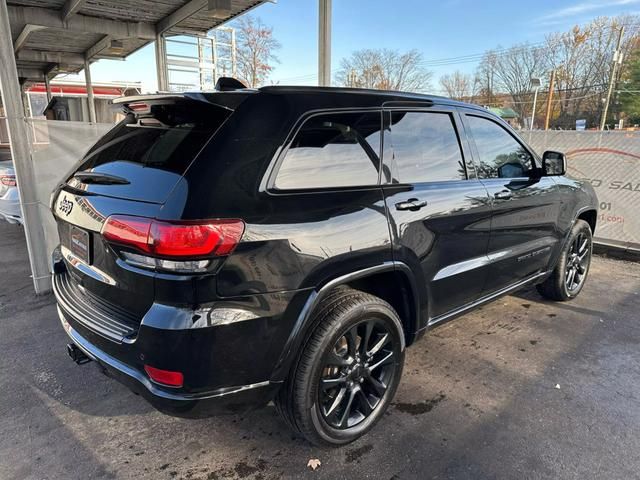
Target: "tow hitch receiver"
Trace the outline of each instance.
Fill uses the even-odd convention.
[[[66,347],[67,348],[67,352],[70,357],[76,364],[81,365],[86,364],[92,360],[79,348],[73,343],[69,343]]]

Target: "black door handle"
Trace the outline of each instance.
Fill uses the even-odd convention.
[[[504,200],[512,198],[512,192],[507,190],[503,190],[505,191],[496,192],[494,195],[495,198]]]
[[[411,198],[406,201],[400,202],[395,204],[396,209],[401,211],[406,210],[413,211],[417,211],[424,207],[428,205],[428,201],[421,201],[416,198]]]

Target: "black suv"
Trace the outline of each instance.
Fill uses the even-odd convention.
[[[91,360],[163,411],[187,417],[274,403],[286,421],[313,443],[338,445],[352,441],[370,429],[386,410],[400,381],[406,348],[429,328],[528,284],[536,284],[544,297],[562,301],[575,297],[582,290],[589,267],[598,202],[590,185],[565,177],[565,156],[551,151],[539,158],[507,124],[482,108],[436,97],[404,93],[331,88],[271,87],[212,92],[128,97],[115,101],[126,117],[88,152],[75,170],[55,191],[51,201],[62,245],[54,252],[53,281],[60,319],[71,340],[67,351],[79,363]]]

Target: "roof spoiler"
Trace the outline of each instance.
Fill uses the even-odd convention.
[[[140,95],[120,97],[112,100],[112,105],[123,110],[128,113],[144,113],[148,111],[151,104],[155,105],[168,104],[184,101],[192,101],[199,102],[233,111],[244,98],[233,101],[230,99],[216,101],[215,95],[193,92],[195,93],[184,93]]]
[[[225,91],[237,90],[241,89],[245,89],[248,87],[244,83],[237,79],[232,77],[220,77],[217,81],[215,86],[215,90],[220,92]]]

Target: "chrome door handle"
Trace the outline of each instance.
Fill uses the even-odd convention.
[[[424,207],[428,205],[428,201],[421,201],[416,198],[411,198],[411,199],[401,202],[395,204],[396,209],[401,211],[406,210],[413,211],[417,211]]]
[[[494,195],[495,198],[498,199],[504,200],[512,198],[512,192],[510,191],[505,190],[505,191],[496,192]]]

